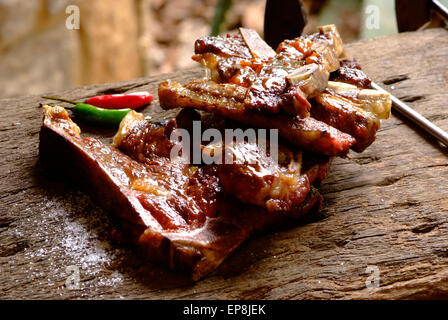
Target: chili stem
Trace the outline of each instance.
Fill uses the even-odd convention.
[[[76,105],[77,104],[81,102],[78,102],[62,98],[58,97],[46,96],[42,96],[42,98],[47,99],[54,100],[58,101],[65,102]]]

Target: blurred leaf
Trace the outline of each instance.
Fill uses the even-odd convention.
[[[212,22],[210,35],[215,36],[221,33],[222,29],[225,24],[226,18],[226,16],[231,7],[233,3],[233,0],[218,0],[218,2],[215,8],[215,12],[214,17]]]
[[[362,0],[329,0],[319,13],[317,24],[319,25],[336,24],[344,41],[348,43],[359,38],[359,25],[361,18]]]

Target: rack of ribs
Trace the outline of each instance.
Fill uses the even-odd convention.
[[[137,245],[149,260],[161,263],[172,269],[187,271],[195,281],[211,272],[245,240],[252,234],[297,223],[320,211],[323,199],[316,188],[328,172],[333,156],[347,156],[350,149],[360,153],[374,141],[381,119],[389,118],[391,103],[389,95],[371,89],[369,79],[356,61],[346,59],[342,42],[336,27],[332,25],[319,28],[319,33],[283,41],[274,52],[253,30],[241,29],[238,34],[203,38],[196,41],[193,59],[200,62],[207,69],[207,77],[184,84],[169,80],[160,83],[158,93],[161,106],[166,109],[180,108],[178,115],[161,123],[152,123],[133,110],[123,119],[111,145],[106,145],[94,138],[81,138],[79,127],[72,121],[64,108],[44,106],[44,116],[40,136],[40,158],[55,171],[67,173],[86,187],[95,200],[119,219],[126,239]],[[277,145],[277,158],[272,158],[274,139],[259,136],[256,141],[242,140],[205,141],[202,134],[213,128],[222,135],[227,129],[277,129],[281,139]],[[201,124],[199,146],[202,162],[189,162],[180,143],[172,134],[183,130],[193,136],[195,120]],[[231,161],[206,162],[204,158],[215,157],[219,160],[226,160],[227,155]]]
[[[198,280],[213,270],[253,233],[272,229],[300,221],[307,215],[319,212],[322,204],[322,197],[314,186],[324,179],[333,158],[302,151],[293,147],[279,146],[280,160],[277,164],[261,153],[258,147],[244,142],[231,146],[236,154],[251,149],[250,165],[238,161],[233,164],[192,165],[183,161],[170,158],[170,150],[176,142],[169,139],[171,132],[180,126],[188,129],[194,119],[215,128],[223,123],[219,118],[203,120],[199,114],[184,110],[175,118],[162,125],[145,120],[142,114],[132,111],[123,120],[112,145],[106,145],[94,138],[81,138],[79,127],[70,119],[66,110],[61,107],[44,106],[44,115],[40,138],[40,155],[42,162],[61,173],[67,174],[84,185],[95,200],[118,218],[127,240],[137,245],[149,260],[161,263],[175,270],[182,270],[190,274],[193,280]],[[54,150],[58,150],[58,156],[54,157]],[[238,124],[226,124],[223,128]]]
[[[342,41],[335,25],[319,27],[319,33],[283,41],[274,52],[254,31],[241,28],[238,34],[214,37],[204,37],[196,41],[194,59],[207,68],[207,79],[195,80],[183,85],[173,81],[162,82],[159,86],[159,95],[161,106],[166,109],[175,108],[194,108],[211,112],[257,127],[278,129],[281,137],[302,148],[331,156],[346,156],[350,149],[362,153],[375,139],[376,133],[380,126],[380,119],[387,119],[390,113],[391,101],[389,94],[370,89],[370,80],[362,70],[357,62],[346,59]]]

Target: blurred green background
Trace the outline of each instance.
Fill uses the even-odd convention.
[[[388,0],[329,0],[323,8],[318,17],[318,24],[336,23],[338,25],[344,25],[351,20],[357,20],[360,22],[353,21],[352,24],[354,34],[357,34],[357,38],[362,39],[388,35],[397,33],[397,29],[395,11],[394,1]],[[375,9],[371,10],[368,9],[373,6],[379,9],[379,13],[378,20],[379,28],[368,28],[367,26],[366,19],[375,14]],[[358,12],[359,17],[355,17]]]

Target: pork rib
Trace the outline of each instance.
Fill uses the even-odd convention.
[[[260,128],[277,129],[280,136],[297,146],[326,155],[333,156],[343,156],[347,154],[350,148],[355,142],[354,138],[322,122],[310,117],[304,118],[293,117],[286,115],[270,115],[257,112],[251,112],[246,110],[241,100],[244,95],[244,91],[240,91],[242,87],[230,84],[218,84],[202,80],[190,82],[184,86],[174,81],[165,81],[159,84],[159,89],[158,94],[162,108],[168,109],[175,108],[194,108],[210,112]]]
[[[139,246],[145,256],[151,260],[162,263],[173,269],[183,270],[191,274],[193,280],[197,280],[212,271],[246,239],[255,231],[261,231],[275,227],[288,225],[299,220],[309,213],[319,211],[323,199],[316,190],[311,186],[305,200],[290,210],[272,212],[257,206],[243,203],[234,198],[221,201],[232,196],[224,194],[215,165],[196,167],[166,158],[166,147],[173,143],[166,136],[175,125],[175,120],[170,121],[162,127],[145,122],[143,117],[132,111],[127,117],[120,129],[115,141],[116,146],[106,146],[97,139],[80,137],[80,130],[70,119],[64,108],[44,106],[44,116],[40,136],[39,152],[42,162],[48,165],[59,173],[67,174],[84,185],[97,202],[120,219],[128,239]],[[307,168],[310,179],[317,180],[324,175],[328,167],[328,161],[311,168]]]
[[[242,85],[248,88],[244,102],[244,108],[251,110],[266,111],[272,113],[277,113],[281,110],[302,117],[308,116],[310,107],[307,98],[312,97],[325,89],[331,72],[339,68],[339,58],[343,53],[343,45],[338,32],[334,25],[319,27],[319,32],[309,36],[304,36],[291,40],[286,40],[279,45],[276,52],[269,47],[254,30],[240,28],[238,34],[225,37],[206,37],[198,39],[195,44],[195,54],[192,58],[199,62],[210,71],[211,79],[217,83],[230,83]]]
[[[239,34],[223,37],[208,37],[199,39],[196,43],[195,59],[200,60],[212,73],[211,80],[195,80],[183,85],[173,82],[162,82],[159,86],[160,103],[163,108],[190,107],[215,113],[254,126],[279,130],[282,137],[303,148],[327,155],[347,155],[349,147],[358,152],[362,152],[375,140],[377,131],[380,126],[380,119],[387,119],[390,114],[391,101],[390,96],[371,89],[371,81],[356,61],[342,58],[345,54],[341,38],[335,25],[319,27],[319,33],[283,41],[274,53],[254,31],[241,28]]]
[[[359,83],[360,88],[354,85],[348,84],[344,82],[336,82],[330,81],[326,90],[313,99],[311,113],[312,117],[328,124],[354,137],[356,141],[352,148],[357,152],[362,152],[376,140],[376,133],[380,126],[380,119],[386,119],[390,117],[391,102],[389,94],[369,89],[362,89],[363,84]]]

